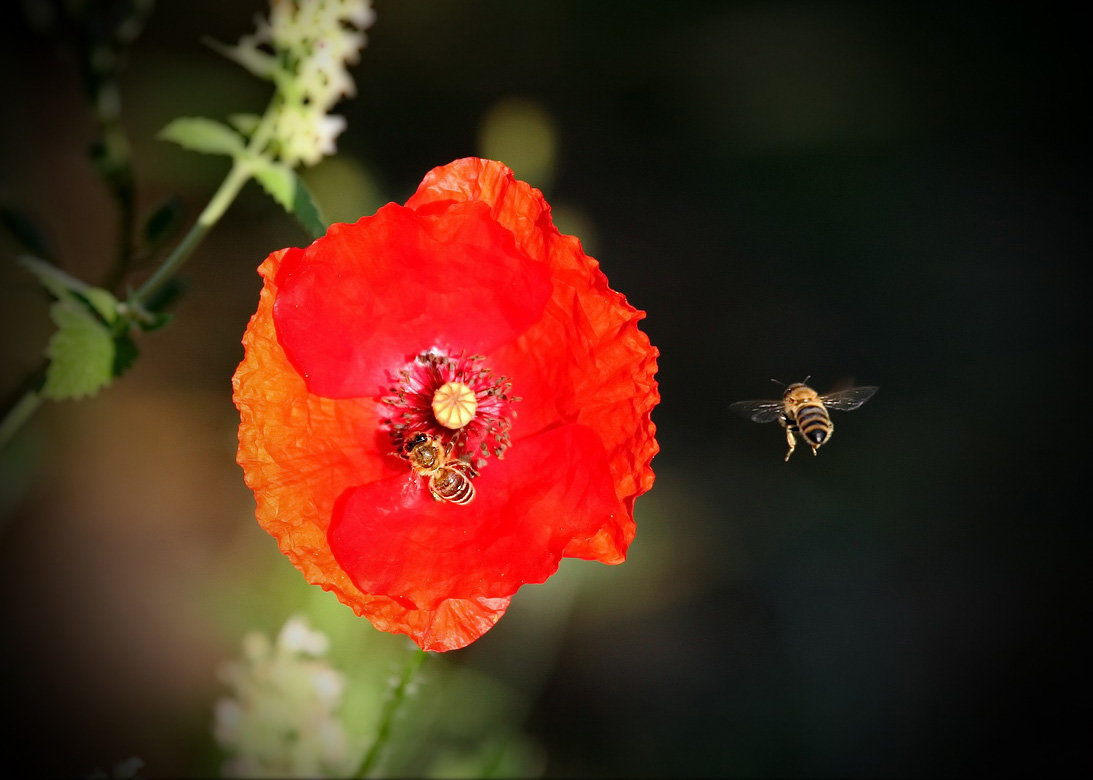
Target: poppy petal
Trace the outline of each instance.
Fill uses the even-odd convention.
[[[558,562],[577,539],[586,542],[600,536],[608,528],[615,544],[603,562],[620,563],[633,534],[633,524],[615,493],[601,443],[592,431],[581,425],[565,425],[528,438],[502,460],[492,463],[474,482],[478,497],[464,507],[430,498],[423,479],[404,475],[351,488],[337,501],[329,531],[330,547],[338,563],[361,591],[404,599],[415,608],[432,609],[449,598],[477,599],[511,596],[523,583],[544,581],[557,570]]]
[[[289,359],[314,394],[335,398],[381,396],[394,373],[412,356],[438,346],[456,345],[468,354],[482,354],[515,338],[537,320],[552,290],[547,269],[518,249],[511,234],[492,218],[482,203],[455,204],[441,215],[424,215],[392,203],[353,225],[337,224],[305,250],[287,255],[277,276],[279,291],[273,312],[277,333]]]
[[[541,318],[514,343],[504,344],[492,355],[496,369],[512,378],[515,390],[523,399],[513,430],[514,441],[560,419],[578,421],[595,430],[605,446],[618,493],[631,511],[635,498],[651,489],[654,477],[650,461],[659,450],[650,413],[660,400],[656,377],[658,351],[637,324],[646,314],[630,305],[622,294],[612,290],[597,261],[585,254],[577,237],[562,235],[552,223],[550,207],[540,191],[515,178],[509,168],[495,161],[467,157],[431,170],[406,205],[419,210],[436,209],[465,201],[485,203],[498,222],[512,232],[519,247],[530,256],[541,258],[551,268],[555,286]]]
[[[462,648],[476,640],[494,626],[503,615],[511,601],[510,597],[491,599],[449,599],[440,603],[435,609],[415,609],[406,605],[403,601],[382,596],[363,597],[364,609],[353,606],[358,614],[366,616],[378,630],[407,635],[425,651],[444,652]]]
[[[620,563],[634,535],[633,502],[653,484],[650,460],[658,449],[650,411],[660,399],[655,378],[657,352],[637,326],[643,315],[610,287],[597,262],[585,254],[578,240],[558,233],[542,195],[499,163],[468,158],[431,171],[406,207],[390,205],[352,225],[337,225],[309,247],[272,253],[259,269],[265,285],[244,337],[245,355],[232,382],[241,417],[238,460],[257,499],[257,519],[308,581],[325,588],[381,630],[408,635],[424,649],[442,651],[467,646],[497,623],[520,585],[546,580],[565,556]],[[477,355],[472,363],[495,378],[503,402],[480,405],[477,424],[499,425],[495,448],[473,482],[477,496],[466,505],[435,501],[405,459],[397,458],[389,402],[393,376],[409,359],[445,352]],[[403,396],[424,399],[423,414],[432,414],[429,393]]]

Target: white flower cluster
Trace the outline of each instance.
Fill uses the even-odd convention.
[[[300,163],[311,165],[335,151],[334,139],[346,126],[344,117],[327,114],[341,98],[355,95],[355,85],[347,69],[348,65],[356,63],[367,40],[364,32],[376,19],[370,0],[272,0],[269,20],[258,17],[256,33],[242,38],[236,46],[224,51],[257,75],[275,81],[281,98],[276,109],[273,132],[279,157],[292,167]]]
[[[287,621],[273,644],[262,634],[252,633],[243,638],[243,660],[226,663],[221,672],[222,678],[233,691],[234,697],[221,699],[216,703],[214,733],[216,740],[230,754],[221,771],[224,777],[342,776],[352,770],[355,757],[350,751],[344,727],[335,714],[341,704],[346,679],[322,660],[328,649],[329,639],[322,633],[310,628],[303,617],[293,617]]]

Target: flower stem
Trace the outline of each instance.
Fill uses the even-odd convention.
[[[178,271],[199,243],[222,216],[251,176],[251,167],[236,157],[227,176],[186,235],[159,267],[128,299],[128,303],[135,308],[139,307],[163,288],[166,284]]]
[[[39,391],[34,388],[28,390],[10,407],[0,423],[0,448],[3,448],[19,429],[26,420],[30,418],[40,405],[43,399]]]
[[[407,689],[429,653],[423,650],[416,649],[404,668],[401,676],[384,705],[374,741],[364,756],[354,776],[358,778],[368,777],[375,768],[381,752],[388,743],[393,723],[407,697]]]
[[[234,156],[230,171],[191,229],[160,266],[127,300],[130,305],[138,309],[164,287],[169,280],[175,275],[198,244],[223,215],[241,189],[253,175],[254,170],[250,161],[253,156],[262,156],[274,129],[275,109],[280,98],[275,94],[250,139],[245,154]]]
[[[127,305],[138,312],[145,303],[164,287],[177,272],[196,247],[226,211],[238,193],[251,177],[253,168],[245,161],[236,157],[229,172],[188,233],[159,267],[128,299]],[[4,446],[41,405],[43,398],[39,392],[40,382],[35,382],[34,386],[24,392],[5,412],[0,424],[0,449]]]

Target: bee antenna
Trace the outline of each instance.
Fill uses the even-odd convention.
[[[809,376],[806,376],[802,383],[803,384],[807,384],[811,377],[811,375],[807,375]]]
[[[769,380],[771,381],[778,385],[782,387],[785,387],[785,383],[780,382],[779,380],[771,378],[773,379]]]

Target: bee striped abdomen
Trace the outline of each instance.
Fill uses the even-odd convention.
[[[479,474],[470,463],[461,459],[451,457],[452,444],[445,446],[439,438],[425,433],[417,433],[407,440],[403,447],[402,457],[409,461],[413,474],[428,478],[428,487],[430,495],[437,501],[452,503],[458,505],[465,505],[472,501],[476,492],[471,480]]]
[[[758,423],[767,423],[778,420],[785,430],[788,450],[785,457],[787,461],[795,450],[798,436],[808,443],[814,455],[818,452],[819,447],[829,440],[834,429],[829,410],[851,411],[865,403],[878,389],[874,386],[852,387],[822,396],[804,383],[794,383],[786,387],[782,400],[761,400],[736,402],[730,405],[730,409]]]
[[[463,472],[454,468],[450,468],[433,475],[430,479],[430,490],[437,499],[460,505],[464,505],[470,502],[475,496],[475,489],[470,479]]]
[[[825,442],[829,437],[833,429],[830,416],[825,407],[821,404],[805,403],[796,410],[795,419],[796,427],[802,436],[813,445],[814,449]]]

